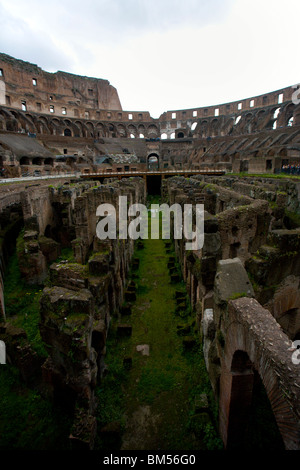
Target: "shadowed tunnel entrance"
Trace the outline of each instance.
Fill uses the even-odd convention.
[[[269,450],[284,450],[284,444],[275,419],[266,391],[258,373],[249,358],[248,354],[244,351],[239,350],[234,353],[232,361],[231,374],[231,394],[228,427],[228,434],[227,449],[233,449],[254,450],[258,449]]]
[[[149,170],[158,170],[159,168],[159,157],[156,153],[152,153],[148,156],[147,161],[147,166]]]
[[[147,175],[146,177],[147,187],[147,191],[148,195],[161,195],[161,183],[162,177],[159,175]]]

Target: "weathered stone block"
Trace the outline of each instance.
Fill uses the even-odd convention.
[[[48,263],[56,260],[59,256],[61,252],[61,248],[60,244],[50,238],[45,237],[41,235],[38,239],[38,241],[40,249],[46,258]]]
[[[234,259],[221,260],[219,261],[217,271],[215,278],[214,295],[215,302],[218,304],[226,303],[229,299],[241,296],[248,297],[254,297],[254,291],[245,269],[240,259],[238,258],[232,258]]]
[[[107,254],[95,254],[90,258],[88,262],[89,272],[92,275],[96,276],[100,276],[108,273],[110,266],[109,267],[110,256]]]
[[[76,263],[53,263],[50,267],[49,272],[52,285],[73,289],[80,289],[88,287],[88,272],[86,266]]]

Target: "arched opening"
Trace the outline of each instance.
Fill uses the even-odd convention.
[[[182,132],[178,132],[177,138],[184,138],[184,133]]]
[[[277,425],[274,414],[265,389],[261,379],[247,353],[241,350],[237,350],[232,357],[231,372],[231,393],[228,427],[227,449],[255,450],[284,450],[284,444]]]
[[[52,233],[51,226],[48,224],[45,229],[44,233],[45,237],[50,238],[52,238]]]
[[[46,158],[44,162],[45,165],[48,165],[53,166],[53,159],[51,158]]]
[[[196,126],[197,126],[197,122],[194,122],[191,127],[191,130],[195,130]]]
[[[277,127],[277,120],[280,110],[280,108],[278,108],[274,110],[273,117],[274,122],[273,123],[273,129],[276,129]]]
[[[71,138],[72,134],[72,133],[70,129],[66,128],[64,131],[64,136],[70,136]]]
[[[284,444],[266,391],[262,381],[257,371],[254,369],[254,375],[252,397],[251,406],[249,412],[249,419],[246,427],[245,438],[243,446],[244,450],[255,450],[272,451],[285,450]]]
[[[167,133],[162,133],[161,135],[161,139],[167,139],[168,137]]]
[[[32,159],[32,164],[35,165],[39,165],[39,166],[43,164],[43,159],[40,157],[36,157]]]
[[[20,161],[20,165],[29,165],[30,163],[30,161],[28,157],[24,156],[25,157],[21,157]]]
[[[155,170],[159,169],[159,158],[157,154],[153,153],[148,156],[148,162],[147,160],[148,165],[147,165],[149,170]]]

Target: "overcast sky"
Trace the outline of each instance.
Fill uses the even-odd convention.
[[[49,72],[64,71],[109,80],[117,89],[123,109],[134,111],[149,111],[152,117],[158,118],[164,111],[213,105],[258,95],[300,82],[299,38],[300,0],[83,0],[0,0],[0,51],[37,65]]]

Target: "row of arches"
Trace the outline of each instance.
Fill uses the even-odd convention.
[[[292,103],[286,104],[288,105],[265,108],[251,112],[247,112],[234,116],[226,117],[222,116],[209,119],[201,119],[198,123],[195,132],[199,138],[203,138],[230,135],[233,134],[249,134],[263,130],[274,129],[278,127],[289,127],[295,124],[295,116],[294,116],[297,106]]]
[[[0,130],[51,135],[61,135],[71,137],[100,139],[98,138],[159,138],[164,139],[181,138],[194,135],[201,138],[213,137],[234,134],[248,134],[266,129],[291,126],[295,123],[294,115],[297,107],[293,102],[282,106],[275,106],[242,113],[235,116],[220,116],[195,120],[186,128],[174,130],[169,129],[161,131],[160,123],[139,124],[92,121],[93,120],[66,119],[41,115],[4,108],[0,108]]]
[[[0,130],[6,130],[16,132],[55,135],[61,135],[70,137],[87,138],[91,137],[95,139],[102,138],[111,138],[116,137],[131,138],[156,138],[160,136],[160,131],[158,126],[154,124],[142,124],[138,125],[121,123],[106,123],[95,121],[88,121],[64,119],[56,117],[50,118],[44,116],[21,112],[14,110],[9,110],[2,108],[0,110]]]
[[[32,165],[36,165],[40,166],[45,165],[53,166],[54,162],[54,159],[50,157],[46,158],[40,157],[33,157],[31,158],[27,156],[22,156],[24,157],[21,157],[19,162],[21,166]]]

